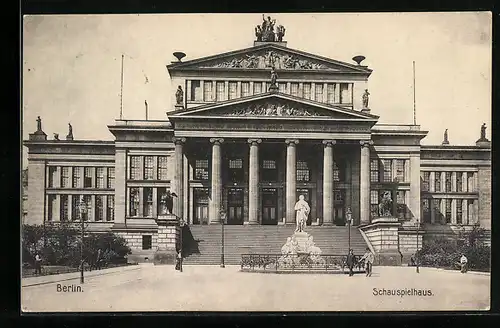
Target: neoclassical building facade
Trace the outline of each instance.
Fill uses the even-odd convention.
[[[94,231],[114,231],[125,236],[134,250],[153,249],[159,245],[157,217],[166,211],[164,196],[169,191],[175,193],[172,213],[189,225],[205,225],[220,224],[220,212],[224,211],[228,225],[266,225],[285,226],[295,223],[294,205],[301,194],[311,206],[308,225],[321,227],[344,225],[349,210],[354,224],[366,237],[367,242],[377,253],[389,248],[405,254],[414,252],[416,237],[452,232],[478,225],[490,230],[491,214],[491,148],[482,128],[481,138],[469,146],[440,145],[424,147],[420,142],[428,134],[417,125],[380,124],[376,109],[370,109],[368,83],[372,70],[362,64],[363,56],[353,57],[354,63],[346,63],[289,48],[285,41],[261,37],[249,48],[183,62],[183,53],[175,53],[177,60],[166,66],[173,85],[177,90],[164,120],[117,120],[108,127],[115,141],[74,140],[71,131],[65,140],[48,140],[39,122],[37,130],[23,143],[29,149],[28,168],[28,199],[26,223],[36,224],[79,221],[82,214],[78,206],[83,199],[87,207],[84,216]],[[418,223],[422,226],[420,234],[414,232]],[[390,231],[388,239],[382,231]]]

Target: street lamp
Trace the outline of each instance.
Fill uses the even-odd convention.
[[[181,218],[179,218],[180,233],[179,240],[180,238],[179,255],[180,253],[179,260],[179,271],[182,272],[183,270],[183,232],[183,228],[185,224],[184,220]]]
[[[84,282],[84,262],[83,258],[84,238],[84,215],[87,211],[87,206],[83,196],[82,194],[80,197],[79,205],[81,224],[81,233],[80,254],[80,283],[83,284]]]
[[[346,219],[348,226],[348,250],[349,252],[351,248],[350,245],[351,245],[350,230],[351,230],[350,227],[352,223],[352,212],[350,207],[348,207],[346,213]]]
[[[419,273],[419,255],[418,257],[419,251],[419,234],[420,222],[420,218],[417,218],[417,241],[416,254],[415,258],[416,262],[416,273]]]
[[[221,261],[220,266],[221,268],[225,268],[224,259],[224,228],[225,224],[226,214],[224,210],[221,210],[220,212],[221,224]]]

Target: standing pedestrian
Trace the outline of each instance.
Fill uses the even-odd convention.
[[[42,272],[42,259],[39,253],[37,252],[35,256],[35,274],[41,274]]]
[[[372,268],[374,260],[374,256],[373,254],[367,246],[365,253],[361,259],[365,261],[365,267],[366,275],[367,277],[372,275]]]
[[[102,263],[102,255],[100,247],[97,252],[96,261],[96,269],[99,270],[101,269]]]
[[[346,262],[349,269],[349,276],[353,276],[353,269],[355,262],[355,257],[352,249],[349,249]]]
[[[461,273],[466,273],[467,271],[467,265],[468,261],[466,256],[464,255],[466,254],[462,254],[461,258],[460,259]]]

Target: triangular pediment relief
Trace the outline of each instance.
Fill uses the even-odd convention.
[[[275,45],[268,45],[266,46],[260,46],[208,57],[198,59],[185,62],[175,63],[169,66],[169,69],[270,69],[272,66],[279,70],[325,70],[335,72],[341,72],[370,73],[371,70],[362,66],[358,66],[310,54],[304,52]]]
[[[344,120],[365,120],[376,121],[379,117],[344,108],[331,106],[324,104],[320,104],[279,93],[267,93],[267,94],[249,97],[246,99],[238,99],[225,102],[197,107],[187,110],[181,110],[170,113],[169,117],[173,118],[178,117],[202,117],[255,118],[281,118],[285,119],[294,118],[320,118]]]

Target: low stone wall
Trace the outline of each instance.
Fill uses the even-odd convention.
[[[152,245],[151,249],[156,250],[158,246],[158,233],[154,232],[117,232],[118,235],[126,240],[127,244],[132,250],[132,252],[137,251],[141,251],[142,249],[142,236],[147,235],[153,236],[152,237]]]

